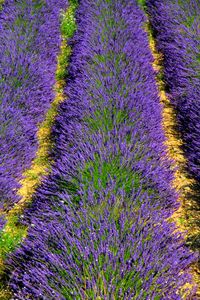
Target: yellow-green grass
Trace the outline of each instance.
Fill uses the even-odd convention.
[[[1,10],[5,0],[0,0],[0,10]]]
[[[56,79],[56,83],[54,87],[55,93],[55,97],[46,115],[44,120],[40,125],[37,132],[38,144],[38,148],[35,159],[34,159],[30,168],[23,173],[23,178],[20,182],[21,186],[17,192],[21,197],[20,201],[7,213],[3,213],[6,220],[6,224],[0,235],[0,275],[3,279],[5,267],[6,256],[17,248],[26,236],[28,228],[19,224],[19,217],[23,215],[24,210],[31,201],[32,197],[43,177],[50,173],[52,163],[49,156],[49,151],[53,146],[51,139],[51,129],[57,114],[58,106],[64,99],[63,89],[65,84],[66,71],[71,51],[71,47],[67,43],[67,39],[71,38],[76,30],[75,13],[77,6],[77,0],[71,0],[68,8],[66,12],[62,12],[61,31],[61,46],[57,61]],[[5,285],[2,280],[0,284],[0,299],[10,299],[11,294]]]

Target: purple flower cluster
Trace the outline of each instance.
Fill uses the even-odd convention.
[[[180,288],[191,279],[186,269],[195,258],[185,247],[180,233],[174,233],[175,225],[166,221],[177,206],[177,195],[170,186],[173,176],[163,143],[165,138],[161,124],[161,110],[155,80],[155,75],[151,65],[153,58],[148,47],[148,38],[142,27],[146,18],[134,1],[81,0],[76,16],[78,29],[75,35],[70,41],[73,48],[65,91],[66,99],[60,106],[58,116],[52,134],[56,146],[52,154],[55,161],[52,172],[44,181],[35,194],[32,205],[25,211],[23,223],[29,225],[28,236],[14,254],[10,255],[8,266],[10,274],[9,284],[13,291],[15,299],[142,299],[156,300],[181,299]]]
[[[2,216],[0,218],[0,232],[2,230],[6,222],[5,218]]]
[[[57,55],[59,50],[60,40],[60,27],[59,16],[61,9],[65,9],[66,5],[66,0],[57,0],[17,1],[11,0],[5,2],[4,7],[0,14],[0,92],[0,190],[0,208],[8,208],[20,199],[16,193],[23,171],[30,166],[32,160],[35,156],[37,148],[37,139],[36,135],[38,127],[54,98],[54,94],[53,87],[55,83],[55,74],[57,63]]]
[[[147,0],[147,6],[153,30],[156,37],[158,50],[164,55],[164,80],[166,83],[170,99],[174,106],[177,116],[178,128],[181,134],[184,144],[184,148],[185,154],[188,160],[188,169],[191,175],[199,182],[200,178],[200,140],[199,136],[200,124],[200,37],[200,3],[198,0],[180,1]]]
[[[105,299],[180,299],[179,287],[191,279],[184,274],[180,274],[188,265],[193,258],[184,247],[182,243],[182,238],[177,234],[172,236],[173,226],[164,221],[165,214],[155,205],[150,204],[154,198],[143,192],[141,188],[134,191],[133,198],[128,198],[122,190],[116,196],[112,194],[117,184],[110,182],[108,188],[100,193],[99,198],[96,199],[95,191],[88,196],[87,201],[76,207],[68,201],[68,207],[65,203],[69,198],[68,194],[62,193],[62,197],[54,204],[53,199],[47,209],[47,199],[41,212],[41,203],[39,212],[32,217],[31,222],[32,227],[29,232],[29,236],[25,243],[12,257],[10,262],[15,268],[11,277],[11,286],[14,291],[15,299],[95,299],[99,297]],[[55,194],[54,188],[50,191],[48,186],[49,193]]]

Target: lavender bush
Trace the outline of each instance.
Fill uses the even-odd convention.
[[[19,200],[16,191],[19,187],[19,181],[24,170],[30,166],[32,160],[35,156],[37,148],[37,140],[36,135],[39,125],[48,109],[50,104],[54,98],[54,94],[53,87],[55,83],[55,74],[57,62],[57,56],[60,44],[59,17],[61,9],[66,8],[66,1],[62,0],[57,1],[51,0],[44,1],[40,0],[16,1],[13,0],[9,1],[5,1],[3,10],[0,13],[0,88],[1,92],[0,97],[0,190],[0,208],[8,209]]]
[[[184,148],[185,154],[188,160],[188,170],[195,179],[200,180],[200,146],[199,135],[200,113],[200,37],[200,3],[198,0],[180,1],[175,1],[147,0],[147,6],[153,30],[156,37],[158,50],[164,54],[164,79],[166,83],[170,99],[174,106],[177,116],[178,128],[181,134],[184,144]]]
[[[194,250],[200,250],[200,220],[199,216],[200,208],[200,163],[200,142],[199,135],[200,113],[200,19],[200,3],[198,0],[180,1],[171,1],[147,0],[147,10],[149,14],[151,24],[157,43],[158,50],[163,54],[163,78],[167,88],[169,98],[174,107],[176,113],[177,127],[183,142],[183,150],[187,161],[186,168],[187,174],[193,179],[193,183],[186,195],[186,206],[187,222],[189,229],[189,233],[187,239],[188,246]],[[199,275],[200,265],[200,260],[196,266],[196,280],[200,287],[200,279]]]
[[[184,247],[182,235],[178,232],[174,233],[175,225],[166,221],[177,207],[177,195],[171,187],[173,176],[163,143],[165,139],[161,124],[161,110],[155,80],[155,75],[151,65],[153,58],[149,49],[147,35],[142,28],[145,20],[144,14],[137,6],[135,1],[84,0],[80,2],[76,17],[78,28],[74,37],[69,41],[74,48],[70,63],[65,93],[66,98],[59,108],[59,114],[52,132],[55,147],[52,153],[54,164],[52,174],[47,177],[35,194],[32,205],[24,212],[23,223],[29,226],[28,235],[19,249],[9,257],[8,269],[10,273],[9,284],[13,291],[14,299],[149,299],[154,300],[181,299],[182,292],[192,298],[193,290],[184,290],[184,283],[192,281],[187,269],[195,257]]]

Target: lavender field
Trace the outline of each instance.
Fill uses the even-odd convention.
[[[200,299],[200,268],[199,261],[200,239],[200,111],[200,2],[196,0],[146,0],[0,0],[0,258],[0,300],[27,300],[83,300],[157,300]]]

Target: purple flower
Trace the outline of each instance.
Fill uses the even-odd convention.
[[[134,1],[123,1],[85,0],[80,2],[76,16],[78,28],[76,34],[70,41],[73,48],[65,91],[66,99],[60,106],[58,115],[52,132],[52,136],[55,146],[51,154],[54,161],[52,172],[43,182],[35,195],[32,203],[25,213],[25,224],[29,226],[28,235],[21,246],[10,257],[7,263],[10,277],[9,284],[13,291],[15,299],[65,299],[113,299],[181,299],[181,290],[186,282],[191,282],[191,277],[188,272],[189,265],[196,257],[185,247],[182,233],[174,233],[175,225],[166,221],[178,206],[176,193],[171,186],[173,174],[170,168],[170,162],[166,157],[165,139],[162,127],[162,116],[152,63],[153,58],[148,46],[148,38],[143,28],[145,17]],[[193,295],[192,289],[188,294]]]
[[[42,121],[51,103],[54,99],[54,92],[53,87],[55,83],[55,74],[60,43],[60,28],[59,15],[61,10],[67,6],[65,0],[55,1],[15,1],[5,1],[4,7],[0,14],[0,55],[1,59],[0,64],[0,136],[0,190],[1,208],[9,209],[14,203],[18,202],[20,198],[15,191],[20,187],[19,182],[22,177],[23,171],[30,167],[32,161],[35,156],[38,146],[36,134],[38,129],[38,126]]]
[[[180,131],[183,142],[183,149],[188,162],[187,168],[190,174],[199,182],[200,176],[200,167],[199,163],[200,157],[200,142],[199,138],[200,120],[200,58],[199,54],[200,44],[199,36],[200,34],[200,5],[198,0],[182,1],[174,1],[148,0],[147,5],[151,23],[156,37],[158,50],[164,55],[164,80],[167,86],[169,97],[176,111],[178,130]]]

